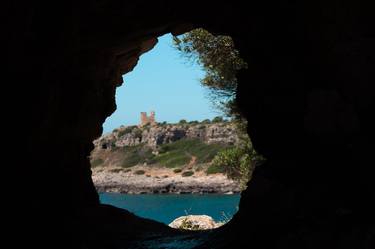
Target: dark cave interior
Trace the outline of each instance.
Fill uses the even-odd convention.
[[[136,243],[154,239],[154,249],[162,238],[185,236],[204,238],[197,248],[268,248],[374,248],[375,227],[374,222],[375,199],[374,126],[375,35],[373,9],[357,1],[249,2],[240,1],[214,2],[191,1],[184,7],[174,1],[144,1],[132,2],[112,0],[55,3],[51,1],[18,1],[4,6],[5,19],[4,52],[10,80],[3,88],[3,93],[10,96],[17,95],[17,101],[3,103],[11,123],[7,129],[17,131],[6,135],[9,142],[5,153],[12,155],[22,139],[22,156],[14,156],[12,161],[19,183],[7,193],[26,193],[21,200],[7,202],[14,213],[12,221],[20,238],[13,243],[26,242],[39,248],[149,248]],[[125,211],[98,203],[98,195],[92,183],[88,156],[93,148],[92,141],[101,134],[103,121],[115,110],[115,88],[123,83],[121,76],[134,68],[140,55],[151,49],[157,43],[157,37],[166,33],[180,34],[200,26],[213,33],[230,35],[249,66],[239,73],[238,103],[248,122],[248,131],[256,149],[269,160],[256,170],[246,190],[242,194],[239,211],[228,225],[209,233],[186,233],[173,230],[162,224],[139,218]]]

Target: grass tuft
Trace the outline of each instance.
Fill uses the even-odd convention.
[[[184,177],[188,177],[194,175],[194,172],[192,171],[186,171],[182,173],[183,178]]]

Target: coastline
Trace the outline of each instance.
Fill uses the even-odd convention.
[[[195,174],[191,176],[184,176],[174,173],[173,169],[161,168],[152,168],[145,166],[134,166],[129,172],[129,169],[117,168],[93,168],[92,171],[93,172],[92,177],[94,184],[98,192],[109,192],[129,194],[211,194],[236,194],[241,191],[239,183],[233,180],[229,179],[224,175],[219,173],[215,174],[207,175],[203,172],[195,172]],[[144,171],[144,174],[139,175],[132,173],[140,170]]]

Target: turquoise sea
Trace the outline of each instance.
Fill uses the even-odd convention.
[[[217,221],[222,221],[230,218],[237,212],[240,198],[240,194],[228,195],[206,194],[201,195],[195,194],[178,195],[168,194],[161,195],[155,194],[148,194],[134,195],[115,193],[100,193],[100,199],[102,203],[111,205],[122,208],[134,213],[139,216],[151,219],[168,224],[176,218],[187,214],[196,215],[208,215]]]

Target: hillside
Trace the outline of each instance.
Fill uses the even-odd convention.
[[[106,134],[94,141],[95,148],[90,157],[93,173],[93,179],[99,191],[107,191],[143,193],[153,192],[238,192],[237,183],[223,175],[221,170],[210,166],[212,160],[219,151],[235,146],[238,141],[237,132],[233,123],[229,122],[207,123],[191,122],[193,123],[174,124],[158,123],[154,125],[138,126],[123,126],[110,133]]]

